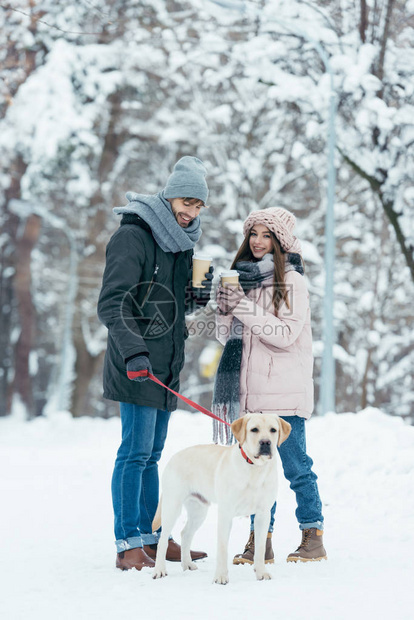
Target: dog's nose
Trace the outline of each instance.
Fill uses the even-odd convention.
[[[260,440],[259,443],[259,454],[264,455],[271,455],[271,441],[269,440]]]

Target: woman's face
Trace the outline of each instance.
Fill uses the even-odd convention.
[[[273,253],[273,248],[272,243],[271,234],[268,228],[262,224],[257,224],[253,226],[250,232],[249,242],[249,246],[254,258],[260,260],[267,253]]]

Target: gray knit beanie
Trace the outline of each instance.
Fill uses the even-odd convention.
[[[172,173],[168,179],[164,192],[165,199],[182,198],[196,198],[200,200],[205,204],[207,200],[209,191],[205,178],[207,171],[202,161],[196,157],[186,156],[180,159],[175,165]]]

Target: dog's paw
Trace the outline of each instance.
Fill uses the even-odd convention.
[[[257,580],[268,580],[272,579],[272,577],[270,573],[266,572],[260,572],[256,571],[256,576]]]
[[[218,584],[225,585],[229,582],[229,579],[228,574],[223,574],[221,575],[216,575],[214,581],[214,583]]]
[[[198,570],[198,568],[194,561],[189,560],[191,561],[186,561],[181,563],[182,567],[182,568],[184,571],[189,570],[193,571],[194,570]]]
[[[152,577],[154,579],[159,579],[167,576],[168,573],[167,572],[165,568],[155,568]]]

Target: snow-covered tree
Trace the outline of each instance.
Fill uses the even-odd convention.
[[[380,404],[391,413],[412,417],[414,411],[412,386],[407,383],[413,372],[412,297],[413,202],[412,127],[413,51],[412,2],[263,0],[248,3],[244,15],[201,0],[144,2],[115,0],[98,4],[19,0],[0,14],[1,23],[0,190],[2,206],[1,269],[2,328],[0,332],[2,414],[10,410],[13,397],[21,398],[32,416],[46,407],[67,407],[75,414],[109,415],[117,410],[101,400],[100,377],[106,333],[97,321],[95,309],[108,239],[119,223],[110,209],[124,202],[123,193],[129,189],[150,193],[161,189],[174,162],[184,154],[195,154],[207,163],[212,207],[204,213],[202,245],[215,256],[216,269],[228,266],[241,240],[241,223],[250,210],[278,204],[292,210],[298,218],[298,236],[302,239],[312,300],[317,386],[321,356],[327,123],[330,98],[329,74],[314,45],[319,44],[329,58],[337,100],[337,165],[335,309],[338,411]],[[198,358],[216,360],[214,336],[209,329],[187,343],[188,364],[183,372],[183,389],[199,395],[209,405],[212,377],[196,371]],[[212,315],[197,317],[208,324]]]

